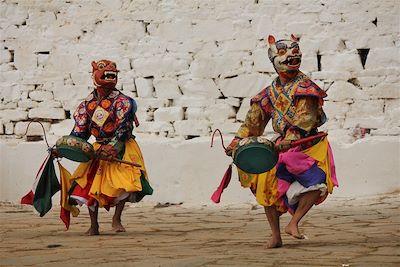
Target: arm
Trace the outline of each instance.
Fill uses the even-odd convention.
[[[82,102],[77,108],[73,115],[74,121],[75,119],[75,124],[70,134],[71,135],[79,137],[85,140],[88,140],[91,134],[90,135],[88,124],[88,115],[86,111],[86,106],[85,102]]]
[[[112,156],[117,157],[121,159],[124,153],[125,149],[125,142],[132,136],[133,124],[135,113],[137,109],[137,106],[134,100],[129,98],[124,98],[117,101],[115,105],[115,118],[116,130],[113,137],[110,142],[106,145],[102,145],[102,151],[108,151],[104,153],[112,154]]]
[[[254,102],[256,103],[252,103],[250,109],[247,114],[244,123],[240,127],[235,137],[227,148],[226,154],[230,156],[237,145],[241,139],[251,136],[258,136],[262,135],[267,124],[270,118],[270,116],[266,113],[262,109],[259,102]]]
[[[319,103],[319,98],[312,96],[301,96],[296,99],[296,108],[295,115],[293,119],[292,125],[287,131],[285,136],[285,140],[296,140],[301,138],[307,136],[310,132],[318,127],[320,123],[320,115],[322,112],[322,108]]]

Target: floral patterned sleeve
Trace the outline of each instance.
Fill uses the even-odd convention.
[[[115,122],[117,126],[114,136],[115,139],[119,141],[124,142],[132,136],[133,125],[134,117],[137,107],[136,102],[130,98],[126,98],[116,102],[115,110],[116,114],[116,118]]]
[[[86,110],[86,106],[85,102],[82,102],[77,108],[75,112],[74,113],[73,117],[75,121],[75,124],[70,134],[71,135],[79,137],[83,139],[88,140],[90,136],[90,133],[88,123],[88,114]]]
[[[299,132],[307,133],[319,126],[319,115],[322,111],[322,107],[318,103],[319,99],[315,97],[311,96],[305,96],[299,97],[296,101],[296,112],[292,123],[292,127],[287,131],[285,139],[290,140],[296,140],[302,137],[302,134]]]
[[[255,102],[257,103],[252,103],[251,107],[247,114],[244,122],[239,129],[237,133],[237,136],[241,138],[245,138],[251,136],[260,136],[262,135],[267,124],[270,118],[270,116],[264,112],[259,103]]]

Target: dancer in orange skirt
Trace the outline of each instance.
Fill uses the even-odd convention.
[[[134,125],[138,127],[138,121],[135,114],[137,107],[136,102],[116,89],[118,71],[115,63],[108,60],[92,61],[93,73],[92,77],[96,88],[78,107],[73,115],[75,122],[71,135],[88,140],[92,134],[97,140],[93,145],[96,153],[104,157],[117,158],[125,161],[137,163],[142,167],[95,159],[81,164],[69,178],[70,187],[67,194],[68,201],[70,205],[84,204],[88,206],[90,215],[91,225],[86,235],[99,235],[98,212],[99,207],[109,208],[115,205],[115,211],[112,221],[112,226],[115,232],[126,232],[121,222],[121,215],[126,201],[133,202],[138,202],[146,195],[152,194],[152,189],[149,183],[142,154],[132,132]]]

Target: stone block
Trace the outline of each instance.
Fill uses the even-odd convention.
[[[145,34],[145,28],[143,24],[135,20],[131,20],[127,19],[121,17],[120,19],[107,20],[102,23],[97,24],[94,30],[94,34],[93,36],[92,43],[123,43],[136,42],[142,38]],[[107,36],[107,38],[103,37]]]
[[[222,122],[212,123],[211,128],[214,129],[218,129],[224,134],[236,134],[241,125],[242,124],[237,122],[231,121],[223,121],[225,122],[220,121]]]
[[[216,99],[216,104],[227,104],[234,107],[240,107],[241,103],[241,102],[240,98],[230,97],[223,99]]]
[[[17,108],[17,103],[15,102],[8,102],[6,103],[0,103],[0,110],[13,109]]]
[[[5,133],[5,126],[3,122],[3,121],[0,120],[0,135],[4,135]]]
[[[74,119],[67,119],[60,121],[61,122],[51,124],[50,127],[49,132],[54,135],[57,136],[61,136],[70,134],[75,124],[75,123]]]
[[[11,56],[10,51],[5,49],[1,49],[0,52],[0,65],[2,64],[6,64],[10,62],[11,60]]]
[[[168,75],[176,75],[183,71],[188,70],[188,64],[187,60],[177,59],[171,56],[153,56],[149,58],[138,58],[133,61],[133,67],[137,72],[137,74],[143,77],[148,77],[152,76],[156,77],[160,77]]]
[[[219,21],[221,20],[200,20],[195,23],[195,25],[192,21],[193,33],[193,37],[195,40],[212,41],[221,41],[229,39],[232,39],[234,30],[231,21],[227,20]]]
[[[162,39],[170,41],[182,42],[182,43],[190,40],[193,38],[193,34],[192,23],[190,19],[179,19],[177,20],[163,23],[158,25],[157,27],[151,28],[150,33],[153,36],[161,37]]]
[[[253,19],[251,23],[252,29],[258,39],[267,39],[268,35],[273,34],[276,32],[276,28],[275,28],[272,20],[272,16],[268,15],[263,15],[265,16],[258,16]]]
[[[156,97],[166,99],[172,99],[179,98],[182,94],[180,90],[178,85],[178,81],[175,79],[162,78],[164,79],[154,79],[153,84],[155,89],[156,95]]]
[[[221,50],[225,52],[226,53],[240,51],[249,51],[253,50],[256,46],[256,41],[254,37],[252,36],[240,36],[240,38],[236,38],[232,40],[228,40],[221,42],[220,47],[221,45]]]
[[[12,122],[8,122],[4,123],[4,132],[6,135],[10,135],[14,134],[14,123]]]
[[[385,78],[384,76],[358,76],[357,79],[359,83],[362,88],[369,87],[373,87],[382,82]]]
[[[347,71],[319,71],[315,72],[311,72],[313,73],[310,75],[313,79],[324,80],[328,82],[339,81],[346,81],[353,77],[351,73]]]
[[[53,100],[49,100],[51,101],[45,101],[38,103],[38,107],[53,108],[61,108],[62,106],[61,102]]]
[[[183,95],[183,96],[177,99],[173,100],[173,104],[174,106],[189,107],[204,107],[210,104],[211,100],[209,98],[203,97],[189,96]]]
[[[0,99],[2,99],[7,102],[9,101],[14,102],[19,100],[22,92],[20,86],[16,84],[9,84],[5,83],[0,86]],[[5,81],[6,81],[6,79],[2,80]]]
[[[43,136],[44,134],[42,126],[39,123],[33,122],[29,125],[29,129],[28,127],[27,129],[29,122],[25,121],[22,121],[15,123],[14,132],[14,134],[19,136],[30,135],[38,135]],[[42,122],[42,124],[47,134],[50,128],[50,123],[46,122]]]
[[[69,101],[80,102],[79,100],[85,99],[89,94],[92,90],[92,89],[87,86],[83,85],[61,85],[59,86],[55,86],[53,90],[52,90],[54,98],[54,100],[63,102],[65,101]]]
[[[31,119],[48,119],[61,120],[65,119],[65,110],[62,108],[53,108],[39,107],[37,108],[31,108],[33,109],[29,110],[29,114],[28,117]]]
[[[203,107],[189,107],[186,109],[185,118],[185,119],[190,120],[206,120],[205,108]]]
[[[184,96],[191,97],[217,98],[222,95],[221,94],[217,86],[212,79],[199,79],[196,78],[182,82],[180,87],[184,95]]]
[[[174,128],[172,127],[171,123],[167,122],[148,122],[144,121],[146,122],[141,122],[141,123],[137,129],[136,127],[136,131],[139,133],[158,133],[169,132],[173,133],[174,132]]]
[[[211,121],[225,121],[229,119],[234,119],[236,116],[236,112],[234,108],[232,106],[225,103],[218,103],[208,106],[205,111],[206,115],[206,117]]]
[[[302,69],[307,71],[308,72],[317,72],[318,70],[317,58],[316,56],[314,57],[302,57],[301,67]]]
[[[154,108],[167,107],[169,103],[170,102],[166,99],[155,99],[147,98],[149,99],[143,98],[135,98],[135,100],[139,108],[147,109],[148,108]]]
[[[146,98],[153,97],[154,88],[153,87],[153,83],[152,79],[148,79],[140,77],[135,79],[135,84],[138,96],[141,97]]]
[[[175,133],[176,135],[187,136],[193,135],[195,136],[199,135],[200,136],[208,135],[210,132],[210,127],[211,123],[207,120],[194,120],[190,121],[188,120],[184,120],[182,121],[178,121],[174,123]]]
[[[154,120],[157,121],[161,121],[170,122],[183,120],[184,116],[183,108],[179,107],[167,107],[165,108],[158,108],[154,113]]]
[[[327,93],[328,95],[327,99],[331,101],[341,102],[341,101],[358,99],[356,100],[368,100],[369,98],[368,94],[365,91],[361,90],[352,84],[347,82],[342,81],[338,81],[333,83],[331,87],[329,88]]]
[[[396,98],[398,99],[386,99],[385,102],[385,112],[391,112],[391,110],[394,110],[400,107],[400,98]]]
[[[385,121],[385,117],[383,116],[375,116],[371,117],[357,117],[359,118],[352,117],[346,118],[344,123],[343,128],[348,129],[354,129],[358,124],[360,127],[374,129],[384,128],[386,123]]]
[[[350,107],[349,112],[348,112],[346,117],[349,118],[359,118],[366,117],[383,116],[384,110],[384,100],[358,100],[351,104]]]
[[[238,53],[232,53],[232,54],[221,56],[197,56],[192,62],[189,69],[191,74],[195,78],[211,78],[226,77],[230,75],[235,75],[240,73],[241,67],[242,54]]]
[[[254,73],[252,74],[246,74],[240,75],[236,77],[228,79],[225,79],[220,82],[220,88],[224,96],[229,97],[229,96],[236,97],[245,97],[254,96],[264,88],[270,84],[272,80],[270,77],[271,76]]]
[[[0,113],[0,118],[4,121],[15,121],[26,120],[28,117],[28,112],[24,110],[18,109],[9,109],[7,110],[2,110]]]
[[[341,102],[327,101],[325,101],[324,104],[323,109],[325,113],[328,118],[328,120],[335,119],[345,118],[346,115],[349,110],[349,104]]]
[[[35,101],[43,101],[52,100],[53,98],[53,93],[49,91],[35,90],[37,91],[33,91],[29,92],[29,98]]]
[[[355,72],[359,71],[363,69],[361,62],[361,60],[357,52],[347,52],[343,53],[344,52],[336,54],[328,55],[322,55],[321,60],[321,69],[325,71],[337,72],[338,71],[343,72],[341,71]]]
[[[395,99],[400,98],[400,88],[399,83],[385,83],[385,82],[372,87],[365,89],[365,90],[370,97],[374,99],[378,98]]]
[[[374,129],[371,130],[371,135],[374,136],[399,136],[400,134],[400,127],[392,126],[388,128]]]
[[[275,70],[272,63],[270,61],[268,57],[268,49],[266,48],[262,49],[258,49],[252,52],[252,58],[254,62],[254,70],[258,72],[266,72],[275,73]]]
[[[397,47],[390,47],[388,48],[376,48],[370,49],[365,65],[366,70],[367,69],[373,69],[379,67],[385,66],[386,68],[391,67],[398,67],[400,64],[400,49]]]
[[[236,115],[236,120],[243,122],[245,120],[248,110],[249,112],[250,106],[250,98],[244,98],[241,103],[241,105]]]
[[[121,87],[123,88],[124,93],[129,91],[130,92],[134,92],[136,96],[136,87],[134,83],[134,81],[126,83],[121,83]]]

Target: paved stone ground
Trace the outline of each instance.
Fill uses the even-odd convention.
[[[132,205],[126,208],[123,219],[128,232],[118,234],[111,231],[111,213],[100,212],[100,227],[101,235],[88,237],[81,234],[89,227],[87,209],[82,209],[79,218],[73,218],[70,230],[64,231],[62,222],[58,218],[58,209],[54,209],[42,219],[32,212],[32,208],[12,205],[5,203],[0,204],[0,266],[169,266],[173,267],[188,266],[336,266],[344,267],[351,266],[400,266],[400,198],[398,192],[392,194],[360,199],[338,199],[331,196],[325,203],[312,209],[308,216],[303,220],[301,228],[307,236],[308,240],[296,240],[283,233],[284,248],[266,250],[263,246],[270,233],[262,207],[250,205],[190,207],[186,205],[146,206],[136,207]],[[282,216],[282,228],[288,221],[290,216],[286,214]]]

